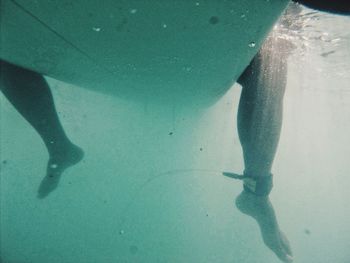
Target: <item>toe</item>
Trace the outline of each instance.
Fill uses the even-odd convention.
[[[289,242],[289,241],[286,236],[283,232],[280,232],[281,236],[281,241],[284,249],[287,253],[289,255],[292,257],[293,254],[290,243]]]
[[[284,248],[282,245],[281,246],[275,249],[272,249],[280,260],[284,262],[289,263],[293,262],[293,258],[292,254],[288,253]]]
[[[60,175],[56,175],[58,174],[54,175],[49,175],[44,177],[40,184],[37,195],[39,199],[42,199],[46,197],[53,191],[57,188],[60,177]]]

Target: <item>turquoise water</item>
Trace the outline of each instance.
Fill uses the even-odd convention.
[[[236,117],[240,88],[236,83],[215,105],[208,108],[196,106],[170,106],[132,102],[80,88],[48,78],[62,123],[73,141],[85,149],[86,155],[82,162],[66,171],[57,190],[45,199],[37,199],[36,194],[46,168],[47,153],[44,145],[36,133],[1,95],[1,256],[5,263],[49,262],[56,263],[165,262],[218,262],[267,263],[280,262],[263,243],[255,221],[239,212],[233,202],[242,189],[240,183],[223,177],[221,172],[226,170],[241,172],[243,168],[242,154],[236,130]],[[304,22],[312,28],[305,27],[294,55],[290,57],[282,136],[273,169],[275,181],[271,197],[281,227],[291,242],[296,262],[345,263],[350,262],[350,229],[349,180],[350,132],[350,79],[349,18],[319,15]]]

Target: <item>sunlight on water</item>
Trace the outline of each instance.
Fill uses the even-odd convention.
[[[342,16],[320,12],[309,9],[296,4],[291,4],[284,15],[275,26],[272,35],[277,38],[281,38],[290,41],[293,46],[294,50],[292,54],[294,58],[301,61],[305,61],[308,56],[319,56],[323,58],[323,62],[321,71],[328,72],[328,74],[336,74],[339,76],[348,77],[350,69],[349,63],[350,57],[349,45],[350,37],[350,17]]]

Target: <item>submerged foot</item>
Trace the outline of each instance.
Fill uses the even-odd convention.
[[[268,197],[260,197],[250,193],[244,191],[236,198],[236,205],[239,210],[243,213],[253,217],[257,222],[260,228],[261,232],[265,245],[271,249],[277,256],[281,260],[288,263],[293,261],[293,257],[290,245],[288,240],[284,233],[280,230],[278,224],[274,209]]]
[[[42,199],[49,195],[53,191],[57,188],[60,178],[63,172],[68,168],[76,164],[82,160],[84,154],[83,149],[73,144],[69,146],[69,148],[61,153],[51,157],[48,162],[46,175],[41,182],[38,191],[38,198]]]

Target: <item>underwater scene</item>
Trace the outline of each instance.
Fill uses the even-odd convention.
[[[147,6],[146,1],[108,1],[97,4],[95,0],[59,1],[23,1],[1,0],[0,60],[1,64],[0,122],[0,263],[68,263],[169,262],[268,263],[289,262],[350,263],[350,138],[350,16],[339,12],[326,12],[286,1],[191,1],[175,1],[168,5],[156,0],[154,5]],[[108,33],[114,19],[118,20],[114,27],[117,33]],[[198,13],[191,23],[186,21],[197,9]],[[93,20],[85,33],[81,26]],[[155,12],[160,12],[161,19],[153,21]],[[93,10],[104,10],[105,16]],[[58,21],[63,13],[66,20]]]

